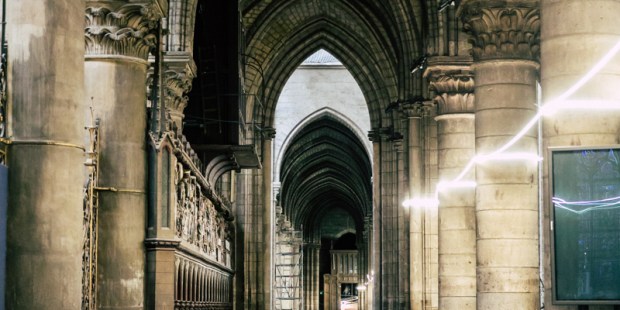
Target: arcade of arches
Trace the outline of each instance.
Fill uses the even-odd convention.
[[[0,92],[0,309],[343,309],[614,310],[620,308],[620,135],[620,26],[619,0],[225,0],[3,0]]]

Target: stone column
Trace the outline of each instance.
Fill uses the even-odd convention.
[[[273,297],[271,293],[274,281],[273,262],[273,258],[274,222],[274,218],[275,214],[271,197],[272,189],[272,156],[273,142],[276,132],[274,128],[263,128],[263,149],[262,158],[263,196],[262,227],[263,261],[263,277],[264,309],[272,309]]]
[[[425,73],[430,83],[429,87],[435,94],[434,100],[438,107],[436,120],[438,124],[438,150],[439,180],[444,182],[453,180],[458,177],[473,157],[475,150],[474,97],[474,79],[469,67],[471,60],[454,57],[437,57],[429,59],[429,67]],[[475,218],[475,189],[470,187],[456,188],[439,189],[439,231],[438,235],[439,275],[439,308],[447,310],[476,310],[476,241]],[[463,177],[462,181],[474,181],[475,177],[473,169]]]
[[[410,216],[409,208],[402,207],[402,202],[408,198],[408,183],[406,167],[405,163],[408,159],[404,150],[406,144],[402,138],[393,142],[394,150],[396,154],[396,159],[397,169],[396,173],[397,187],[396,220],[398,241],[396,250],[397,254],[397,274],[399,274],[398,281],[398,294],[397,305],[398,309],[406,309],[410,308],[410,280],[409,276],[410,256],[410,250],[409,246],[410,242],[410,230],[409,226]],[[409,123],[405,114],[405,123]]]
[[[359,269],[360,277],[360,285],[364,284],[366,286],[359,299],[359,309],[362,310],[370,309],[371,306],[372,296],[369,286],[369,281],[368,276],[370,273],[370,267],[372,248],[372,217],[368,215],[364,217],[364,225],[362,235],[362,241],[361,248],[359,256],[360,265]]]
[[[394,144],[399,143],[402,138],[389,127],[381,128],[381,142],[380,173],[381,177],[380,186],[381,237],[380,241],[381,247],[380,253],[381,275],[381,309],[397,309],[400,294],[399,281],[400,276],[398,270],[399,237],[398,232],[398,208],[402,208],[401,204],[398,200],[398,191],[397,172],[398,166],[396,152],[394,148]]]
[[[309,266],[307,267],[309,271],[308,276],[307,282],[309,287],[306,290],[308,291],[307,298],[305,301],[305,309],[318,309],[319,307],[318,303],[319,295],[319,269],[320,265],[319,260],[320,242],[319,244],[311,243],[307,245],[308,252],[303,254],[308,257]]]
[[[410,206],[409,232],[410,236],[409,254],[410,260],[409,272],[410,284],[410,307],[414,310],[422,310],[425,306],[425,292],[424,288],[425,284],[424,259],[424,217],[425,211],[423,208]],[[408,132],[407,136],[408,152],[408,167],[409,185],[408,190],[410,199],[417,198],[421,198],[424,192],[424,171],[422,129],[422,117],[424,113],[421,103],[406,103],[401,106],[401,111],[405,114],[408,119]]]
[[[82,299],[82,268],[83,208],[85,173],[84,138],[88,133],[84,130],[86,111],[83,93],[83,56],[84,52],[83,33],[83,5],[82,1],[22,0],[7,2],[8,80],[10,113],[7,137],[12,141],[8,155],[9,177],[9,197],[7,229],[6,293],[5,309],[80,309]]]
[[[87,102],[93,106],[96,117],[100,119],[99,208],[98,303],[100,308],[115,309],[143,308],[145,300],[145,249],[143,243],[145,238],[147,201],[146,196],[146,86],[147,56],[156,43],[156,35],[151,31],[156,27],[163,10],[158,4],[151,1],[134,2],[116,1],[90,1],[86,2],[86,19],[85,38],[86,42],[85,83]]]
[[[473,49],[475,81],[475,131],[477,156],[490,154],[510,141],[536,114],[536,85],[538,70],[539,7],[537,1],[489,1],[467,0],[461,3],[460,13],[465,25],[465,30],[470,33]],[[530,159],[488,160],[477,165],[476,172],[477,189],[476,200],[477,242],[477,309],[534,309],[538,307],[539,292],[538,249],[538,163]],[[535,127],[505,151],[537,154],[537,133]]]
[[[578,1],[559,1],[541,0],[541,18],[543,22],[541,30],[541,79],[543,104],[559,97],[585,75],[620,39],[620,29],[617,25],[620,9],[620,2],[604,0]],[[610,109],[562,109],[543,119],[544,150],[548,147],[563,147],[576,145],[587,147],[613,146],[618,144],[618,132],[620,132],[620,112],[616,109],[620,103],[620,54],[616,54],[614,58],[586,84],[561,104],[573,104],[577,102],[584,107],[599,103],[610,104]],[[544,267],[545,309],[569,309],[568,307],[552,305],[552,290],[550,256],[549,215],[548,211],[552,206],[545,205],[544,250],[543,265]],[[548,167],[543,167],[544,179],[545,202],[550,201]],[[615,309],[613,305],[596,307],[601,310]],[[545,164],[549,163],[550,159],[546,157]]]
[[[372,232],[370,274],[372,280],[369,284],[369,303],[373,309],[381,309],[381,301],[382,297],[381,290],[381,249],[381,240],[382,236],[381,229],[381,185],[381,137],[379,129],[374,129],[367,134],[373,144],[372,171],[373,186],[372,219]]]

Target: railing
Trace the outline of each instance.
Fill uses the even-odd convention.
[[[233,276],[231,271],[225,269],[217,268],[180,254],[175,256],[175,309],[213,309],[217,310],[232,309],[232,286]]]

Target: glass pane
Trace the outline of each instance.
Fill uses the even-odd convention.
[[[553,189],[555,276],[555,285],[556,299],[568,301],[573,300],[620,300],[620,149],[597,149],[587,150],[557,151],[553,153]]]

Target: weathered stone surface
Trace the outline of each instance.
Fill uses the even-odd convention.
[[[6,249],[1,249],[6,258],[6,275],[3,307],[7,309],[79,309],[82,301],[82,261],[84,157],[84,116],[86,112],[83,83],[84,76],[83,57],[83,4],[79,2],[67,2],[36,0],[6,1],[7,30],[9,75],[9,126],[6,137],[11,140],[7,164],[9,168],[9,191],[6,232]]]

